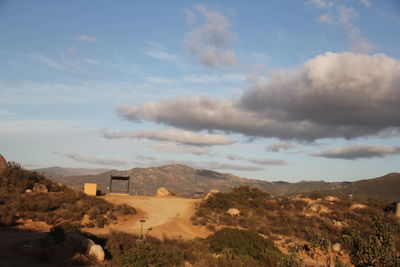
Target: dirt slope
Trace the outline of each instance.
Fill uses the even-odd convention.
[[[195,213],[195,204],[202,200],[174,197],[152,197],[111,194],[104,197],[105,200],[117,204],[125,204],[133,206],[138,210],[138,214],[129,220],[123,221],[115,225],[108,226],[102,229],[84,229],[95,234],[106,234],[111,230],[117,230],[136,234],[140,234],[141,230],[140,218],[147,220],[143,224],[143,235],[149,234],[161,239],[164,235],[168,237],[175,237],[179,236],[185,239],[189,239],[197,237],[206,237],[210,232],[204,227],[192,225],[189,218]],[[153,230],[148,231],[149,227]]]

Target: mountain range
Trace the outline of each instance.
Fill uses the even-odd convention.
[[[400,173],[391,173],[381,177],[351,182],[300,181],[302,182],[291,183],[280,181],[268,181],[243,178],[230,174],[201,169],[196,169],[183,165],[175,164],[157,167],[143,168],[135,168],[127,170],[81,169],[54,167],[39,169],[34,170],[53,180],[74,188],[82,188],[84,183],[97,183],[99,190],[105,193],[109,193],[110,179],[111,176],[130,176],[130,194],[145,195],[154,195],[159,187],[164,187],[169,189],[178,195],[184,197],[203,197],[209,190],[216,189],[221,191],[228,190],[236,186],[246,185],[259,188],[269,193],[273,196],[298,194],[314,192],[321,192],[344,197],[353,196],[366,198],[370,197],[383,199],[389,201],[400,201]],[[127,181],[113,181],[113,192],[123,192],[126,188]]]

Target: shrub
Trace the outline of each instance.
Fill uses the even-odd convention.
[[[150,237],[143,240],[138,237],[140,236],[117,232],[113,232],[107,237],[107,241],[106,245],[112,256],[112,261],[119,266],[179,266],[183,264],[184,258],[184,251],[182,248],[183,241],[170,239],[167,239],[163,241]]]
[[[356,266],[366,266],[387,267],[391,266],[393,267],[400,266],[400,255],[398,252],[400,248],[395,241],[395,237],[399,234],[391,224],[385,220],[383,216],[376,216],[372,218],[371,223],[374,231],[367,239],[363,238],[359,231],[355,230],[350,231],[350,235],[344,236],[344,241],[353,248],[350,254],[351,262]]]
[[[276,248],[271,240],[263,238],[258,234],[252,231],[227,228],[225,228],[214,233],[214,234],[207,238],[207,240],[210,245],[211,250],[217,253],[222,254],[241,256],[247,256],[253,259],[268,262],[272,265],[277,265],[279,260],[282,255],[280,251]]]

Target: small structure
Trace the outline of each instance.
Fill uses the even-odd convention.
[[[111,175],[110,182],[109,193],[124,193],[129,194],[130,190],[129,192],[130,180],[130,176],[115,176]],[[113,192],[112,189],[113,181],[127,181],[127,183],[126,190],[122,191],[117,191]]]
[[[93,183],[85,183],[84,186],[84,193],[88,195],[95,196],[96,196],[97,192],[97,184]]]
[[[395,216],[398,218],[400,218],[400,202],[398,202],[396,206]]]

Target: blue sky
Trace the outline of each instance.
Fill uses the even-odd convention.
[[[28,168],[53,166],[125,169],[179,163],[257,179],[290,181],[309,180],[351,180],[378,176],[397,171],[400,160],[399,114],[400,98],[400,34],[400,5],[398,1],[348,0],[290,1],[152,1],[120,1],[113,3],[106,1],[0,1],[0,152],[9,160],[16,161]]]

